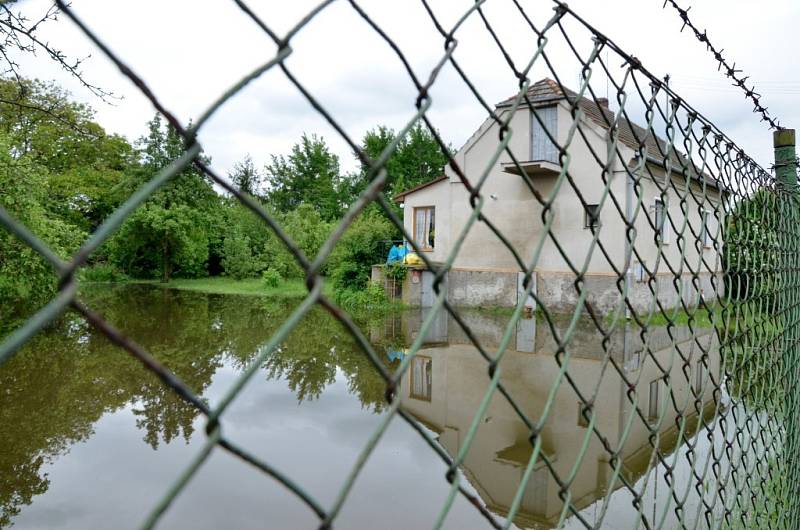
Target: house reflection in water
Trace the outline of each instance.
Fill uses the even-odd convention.
[[[558,387],[541,434],[543,452],[552,464],[552,472],[540,458],[526,487],[514,524],[524,528],[550,528],[558,524],[565,506],[558,479],[565,484],[574,470],[574,477],[568,486],[570,510],[566,512],[567,526],[596,525],[602,516],[602,527],[625,527],[646,516],[651,526],[657,526],[663,514],[667,528],[678,522],[668,485],[664,480],[665,467],[659,465],[654,446],[660,447],[661,456],[677,462],[671,475],[677,497],[683,500],[682,516],[688,527],[703,526],[706,515],[692,471],[702,478],[709,461],[707,436],[698,436],[694,451],[686,451],[685,443],[719,410],[719,350],[713,328],[691,331],[687,328],[650,327],[643,340],[639,329],[626,324],[609,338],[606,349],[592,320],[580,321],[568,348],[568,377],[587,400],[594,395],[595,433],[590,433],[578,394],[565,378]],[[487,364],[452,317],[438,316],[422,347],[412,359],[400,392],[402,406],[433,433],[450,456],[458,453],[489,383]],[[496,392],[462,465],[464,475],[491,512],[505,518],[532,453],[528,430],[502,395]],[[501,364],[503,385],[531,421],[539,421],[560,369],[556,359],[557,344],[544,320],[522,319]],[[483,346],[494,355],[509,318],[467,313],[463,316]],[[401,329],[407,345],[418,335],[424,314],[407,313],[388,325]],[[618,451],[622,461],[620,477],[614,480],[610,451]],[[634,384],[630,393],[618,371],[607,361],[610,357]],[[623,483],[623,479],[641,495],[642,515],[634,505],[634,496]],[[679,443],[679,426],[685,417],[683,441]],[[586,450],[582,453],[587,433],[590,439]],[[560,337],[569,324],[565,322],[558,333]],[[602,435],[610,450],[599,440]],[[610,496],[605,511],[603,500]],[[631,402],[635,397],[639,413]]]

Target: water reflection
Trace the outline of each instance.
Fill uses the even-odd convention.
[[[0,527],[38,528],[60,524],[66,527],[134,527],[205,438],[198,414],[137,363],[76,317],[68,317],[40,336],[0,370]],[[566,376],[554,394],[541,435],[544,459],[536,464],[514,523],[519,527],[546,528],[557,524],[566,505],[567,525],[599,520],[607,492],[614,492],[603,520],[611,527],[637,518],[627,486],[643,490],[642,501],[661,506],[665,496],[646,486],[656,464],[654,445],[665,455],[673,453],[718,406],[719,355],[710,330],[653,328],[645,337],[632,328],[621,329],[604,343],[590,321],[580,321],[567,351],[569,362]],[[322,311],[313,311],[265,363],[263,370],[223,420],[225,431],[308,487],[326,505],[332,502],[342,480],[386,408],[384,382],[341,325]],[[212,296],[130,286],[87,293],[90,304],[142,345],[212,405],[291,311],[285,302],[239,297]],[[488,382],[487,364],[455,321],[443,315],[434,322],[400,387],[401,404],[430,431],[449,454],[457,455]],[[343,527],[363,527],[378,517],[401,526],[430,526],[447,496],[446,466],[409,427],[395,421],[365,469],[339,521]],[[250,483],[258,474],[254,469],[224,461],[209,463],[168,516],[166,527],[212,528],[225,522],[237,527],[262,527],[266,519],[278,527],[314,527],[314,517],[270,481]],[[505,518],[532,452],[526,426],[501,396],[493,399],[462,465],[469,486],[495,515]],[[543,320],[527,319],[519,322],[502,366],[502,382],[527,417],[534,422],[542,417],[559,370],[557,340]],[[366,328],[388,369],[396,370],[419,332],[424,313],[408,311]],[[479,340],[490,351],[500,343],[508,317],[465,312],[464,317]],[[447,521],[455,528],[479,527],[485,522],[473,507],[459,499]],[[691,459],[698,459],[703,447],[696,446],[671,473],[678,488],[690,483]],[[217,483],[226,483],[227,506],[253,501],[238,511],[203,503],[204,494],[219,495]],[[590,433],[576,389],[587,399],[594,395],[595,433]],[[76,484],[105,475],[119,479],[114,488],[79,489]],[[123,423],[131,416],[144,444],[133,444]],[[615,479],[611,450],[620,456],[620,477]],[[220,511],[237,520],[215,519]],[[559,323],[557,334],[562,334],[568,323]],[[620,372],[636,385],[627,387]],[[119,497],[133,506],[123,510]],[[203,514],[187,523],[190,514]]]
[[[557,340],[544,322],[533,319],[520,321],[512,341],[518,348],[507,352],[502,362],[502,381],[512,398],[532,423],[547,415],[540,435],[543,457],[537,462],[524,492],[514,523],[525,528],[552,528],[564,517],[576,526],[595,525],[604,514],[604,523],[609,529],[637,523],[627,486],[643,492],[641,479],[658,464],[656,457],[670,455],[712,417],[718,406],[719,349],[712,329],[701,330],[653,328],[644,336],[629,325],[622,328],[604,344],[592,321],[580,321],[562,359],[569,357],[566,375],[549,402],[561,366],[556,362]],[[402,405],[433,433],[451,457],[459,453],[488,384],[487,363],[453,320],[444,316],[435,323],[425,345],[410,362],[410,377],[405,379],[401,393]],[[532,454],[529,430],[505,398],[496,393],[489,406],[464,461],[463,472],[491,512],[506,517]],[[466,314],[466,319],[487,350],[496,351],[506,324],[505,319]],[[682,461],[671,473],[677,491],[693,491],[692,462],[700,475],[709,455],[698,450],[690,458],[682,454]],[[641,497],[661,512],[672,494],[666,484],[660,496],[655,492],[657,477]],[[604,512],[598,501],[616,489],[627,497],[627,509]],[[699,522],[701,497],[691,495],[682,500],[685,512],[696,512],[685,520]],[[416,319],[406,317],[401,324],[408,343],[416,337],[423,314]],[[592,399],[595,417],[594,434],[589,432],[589,422],[582,403]],[[615,479],[613,455],[619,455],[620,477]],[[679,523],[670,509],[667,514],[668,527]],[[555,333],[562,338],[568,323],[563,323]],[[621,373],[633,384],[624,383]]]
[[[145,443],[154,450],[179,438],[188,443],[196,430],[197,412],[140,365],[80,319],[69,314],[51,329],[40,335],[0,370],[0,480],[0,528],[8,527],[24,506],[49,490],[48,465],[69,457],[70,448],[93,437],[94,425],[105,415],[130,411]],[[213,296],[134,286],[88,292],[91,305],[143,346],[198,394],[206,395],[216,373],[224,366],[241,370],[291,311],[285,302],[273,302],[252,298]],[[267,379],[284,379],[298,401],[317,398],[338,373],[347,381],[348,388],[370,411],[379,412],[385,406],[382,380],[340,325],[319,310],[306,317],[264,366]]]

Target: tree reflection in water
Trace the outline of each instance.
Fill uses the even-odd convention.
[[[592,323],[581,324],[569,348],[568,377],[584,396],[594,396],[595,431],[570,483],[566,484],[589,428],[578,396],[566,380],[558,387],[541,435],[544,459],[535,467],[514,523],[523,527],[548,527],[558,522],[565,504],[562,489],[569,492],[569,505],[590,522],[600,513],[606,492],[642,486],[658,457],[673,454],[719,406],[719,355],[710,329],[693,341],[689,330],[671,329],[681,355],[673,355],[666,329],[651,328],[645,344],[637,331],[629,329],[611,337],[605,351]],[[198,413],[135,361],[73,315],[68,315],[33,341],[0,370],[0,528],[10,525],[20,509],[48,490],[47,464],[66,456],[72,445],[90,438],[100,417],[129,407],[146,443],[154,450],[179,438],[189,442]],[[140,286],[92,289],[84,295],[90,304],[143,346],[196,392],[203,396],[221,366],[242,370],[293,309],[287,302],[248,297],[197,294]],[[427,428],[449,454],[456,455],[488,383],[487,364],[455,323],[444,316],[436,320],[399,390],[402,406]],[[385,410],[385,383],[342,326],[322,310],[312,311],[262,367],[265,379],[284,380],[300,403],[317,398],[340,377],[366,410],[378,414]],[[495,396],[461,467],[471,486],[490,510],[501,517],[506,515],[531,454],[527,428],[503,399]],[[502,365],[503,383],[531,421],[539,421],[558,370],[555,341],[546,326],[532,318],[521,322]],[[390,370],[396,370],[418,332],[424,314],[409,310],[383,321],[363,325]],[[498,345],[508,318],[468,312],[464,317],[489,351]],[[651,388],[659,372],[654,360],[665,361],[671,357],[670,387]],[[612,497],[606,521],[620,521],[633,513],[629,496],[623,510]],[[681,456],[686,470],[705,465],[703,450],[699,447]],[[638,386],[629,390],[607,362],[610,357]],[[654,505],[666,501],[647,487],[641,499]],[[690,476],[676,467],[676,488],[685,488]],[[607,448],[618,449],[620,476],[614,480],[614,463]],[[664,410],[661,424],[650,430],[652,410]],[[633,397],[637,397],[639,412],[630,422]],[[445,480],[439,473],[431,480]]]
[[[0,472],[0,527],[7,527],[22,507],[47,490],[50,481],[41,469],[93,434],[93,425],[104,415],[131,406],[146,443],[154,449],[179,437],[189,442],[197,412],[138,363],[75,315],[67,315],[48,330],[42,333],[0,369]],[[284,303],[248,297],[209,295],[141,286],[95,289],[86,294],[90,304],[162,362],[195,392],[202,396],[223,362],[242,369],[293,309]],[[347,376],[349,389],[368,407],[379,413],[384,407],[382,380],[338,323],[320,309],[308,315],[264,367],[268,378],[285,378],[300,401],[317,398],[328,384],[333,382],[337,367]]]

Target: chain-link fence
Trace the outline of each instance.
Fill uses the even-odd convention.
[[[146,529],[155,525],[214,450],[228,451],[285,486],[318,516],[321,528],[333,527],[357,478],[392,421],[406,421],[445,463],[451,492],[432,526],[442,527],[457,496],[463,496],[496,528],[537,525],[601,527],[609,511],[630,513],[632,525],[646,527],[797,527],[797,404],[798,283],[794,148],[784,147],[774,176],[751,159],[729,137],[626,52],[559,1],[542,21],[516,0],[512,0],[517,19],[527,28],[528,60],[517,65],[483,2],[475,2],[453,26],[446,27],[426,0],[421,2],[444,47],[437,65],[424,76],[413,69],[403,51],[355,0],[347,4],[391,49],[416,91],[416,113],[377,160],[369,159],[336,118],[286,65],[294,38],[334,1],[323,2],[282,37],[240,0],[234,2],[274,43],[278,52],[220,96],[190,128],[179,122],[124,58],[116,55],[66,4],[60,7],[184,138],[185,153],[136,192],[98,228],[70,261],[64,262],[24,226],[0,209],[0,222],[50,262],[61,279],[59,294],[1,343],[0,364],[8,360],[24,343],[69,307],[142,363],[207,419],[205,445],[143,522]],[[76,273],[137,207],[170,179],[192,164],[254,213],[282,241],[306,273],[308,295],[213,408],[158,361],[76,297]],[[385,381],[387,408],[331,505],[323,505],[272,462],[255,457],[223,432],[225,413],[252,376],[306,314],[318,303],[347,328]],[[268,70],[280,70],[369,169],[369,186],[342,218],[317,256],[306,256],[262,206],[205,165],[196,135],[227,101]],[[422,281],[409,275],[406,295],[421,285],[418,303],[431,307],[399,369],[390,372],[355,322],[323,292],[322,268],[347,228],[372,202],[380,206],[424,263]],[[418,419],[403,398],[403,381],[440,314],[452,319],[485,365],[487,386],[457,447],[448,447]],[[505,487],[512,491],[508,507],[499,511],[467,485],[463,465],[494,401],[505,401],[526,428],[525,440],[497,458],[516,459],[522,473]],[[387,161],[402,137],[418,123],[429,129],[449,159],[443,178],[404,197],[403,220],[383,193]],[[456,72],[488,119],[455,155],[438,135],[444,127],[431,121],[432,89],[445,66]],[[495,105],[483,98],[458,57],[460,27],[476,17],[497,47],[493,50],[518,80],[514,96]],[[518,333],[533,308],[547,325],[555,344],[536,382],[545,390],[541,408],[521,401],[503,377],[507,351],[520,348]],[[465,316],[462,305],[490,305],[499,299],[486,286],[508,279],[514,286],[502,292],[512,309],[497,348],[486,347]],[[549,438],[566,391],[578,405],[577,420],[584,428],[574,451],[559,455]],[[591,378],[580,377],[574,367],[583,360],[575,345],[581,319],[588,319],[602,350]],[[546,521],[526,523],[523,514],[544,494],[541,478],[556,485]],[[563,78],[564,66],[551,61],[550,48],[561,46],[582,74],[573,87]],[[622,383],[621,407],[612,415],[604,407],[610,378]],[[590,496],[580,486],[588,459],[599,462]],[[613,492],[626,491],[629,502],[615,503]],[[544,80],[531,79],[532,72],[544,72]],[[638,458],[641,472],[629,472]],[[604,83],[608,97],[595,93]]]

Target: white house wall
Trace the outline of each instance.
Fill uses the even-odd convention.
[[[529,261],[537,243],[545,235],[542,208],[521,177],[503,172],[501,164],[511,162],[511,157],[504,151],[493,165],[482,189],[486,202],[483,213],[511,243],[525,261]],[[551,229],[571,262],[578,267],[583,267],[592,242],[592,232],[584,227],[584,209],[574,190],[564,180],[552,205],[553,219]],[[478,223],[469,234],[454,265],[458,268],[484,270],[521,270],[513,256],[486,224]],[[586,141],[576,132],[570,145],[569,172],[588,204],[599,204],[604,185],[601,179],[601,168],[591,154]],[[499,125],[488,122],[455,156],[473,186],[478,183],[484,169],[497,150]],[[620,265],[624,254],[624,224],[608,196],[601,211],[600,241]],[[513,133],[508,146],[519,162],[530,160],[530,118],[527,110],[519,110],[509,123]],[[568,263],[562,258],[551,238],[546,238],[537,263],[537,270],[549,272],[571,273]],[[452,176],[453,231],[465,223],[471,212],[468,193],[456,177]],[[581,126],[595,151],[604,159],[607,148],[601,129],[590,122],[583,122]],[[559,104],[557,138],[562,145],[566,143],[572,119],[567,107]],[[592,251],[587,269],[593,273],[610,273],[614,270],[599,250]],[[543,197],[550,198],[557,181],[556,177],[534,178],[534,185]],[[611,191],[624,205],[625,179],[621,173],[610,173]],[[632,150],[619,145],[625,156],[632,155]]]
[[[414,237],[414,207],[435,206],[434,227],[435,233],[433,250],[424,252],[430,260],[437,262],[444,262],[452,246],[450,235],[452,231],[451,185],[448,181],[444,180],[408,195],[404,202],[404,229]]]
[[[485,203],[481,214],[498,229],[526,264],[530,262],[537,245],[543,240],[536,264],[538,295],[550,310],[569,310],[580,302],[572,267],[585,273],[589,303],[603,313],[621,307],[619,271],[626,271],[626,202],[628,175],[624,166],[634,160],[635,151],[618,141],[607,175],[609,191],[603,200],[605,184],[601,175],[608,151],[608,131],[587,118],[579,121],[581,133],[576,130],[568,146],[569,160],[567,168],[572,181],[565,178],[553,199],[558,177],[532,177],[533,185],[546,200],[551,200],[552,223],[550,230],[560,247],[547,235],[542,217],[543,207],[528,188],[522,177],[504,172],[502,164],[513,161],[506,151],[493,162],[499,143],[499,125],[487,119],[454,157],[470,183],[476,187],[487,167],[489,172],[481,190]],[[434,248],[428,255],[433,261],[444,262],[472,213],[468,191],[449,166],[444,172],[450,178],[405,196],[405,228],[413,235],[413,209],[419,206],[436,206],[436,230]],[[699,261],[702,255],[715,271],[721,269],[716,251],[711,247],[698,250],[695,245],[700,227],[700,214],[694,201],[689,197],[687,216],[681,209],[681,197],[670,189],[667,204],[672,221],[680,227],[687,218],[695,234],[684,228],[684,243],[680,246],[675,232],[662,252],[676,268],[685,260],[682,294],[687,303],[696,303],[698,291],[691,283],[690,270],[706,269]],[[512,285],[516,280],[511,276],[522,270],[512,253],[484,221],[477,221],[470,230],[452,266],[456,270],[510,275],[500,283]],[[530,111],[521,108],[510,120],[511,136],[507,146],[520,162],[531,160]],[[652,270],[655,266],[658,250],[643,211],[634,220],[636,230],[635,247],[646,266]],[[659,297],[669,307],[681,301],[669,270],[662,261],[657,268]],[[605,252],[596,244],[592,247],[593,233],[584,226],[584,207],[571,183],[573,182],[587,204],[601,204],[598,240]],[[652,293],[647,282],[639,282],[631,275],[629,298],[637,311],[647,311],[652,305]],[[558,102],[557,137],[559,144],[566,145],[574,121],[567,104]],[[639,180],[639,194],[648,214],[653,217],[653,203],[660,190],[648,175]],[[704,274],[701,289],[703,296],[715,295],[709,274]],[[515,296],[500,304],[487,290],[485,304],[513,306],[516,302]],[[481,282],[474,281],[476,295],[469,299],[481,305]],[[711,227],[717,240],[721,241],[719,218]],[[650,165],[657,178],[664,179],[663,171]],[[715,200],[715,190],[707,187],[706,196]],[[486,281],[494,285],[499,279],[493,276]],[[506,119],[508,110],[500,111],[501,119]]]

